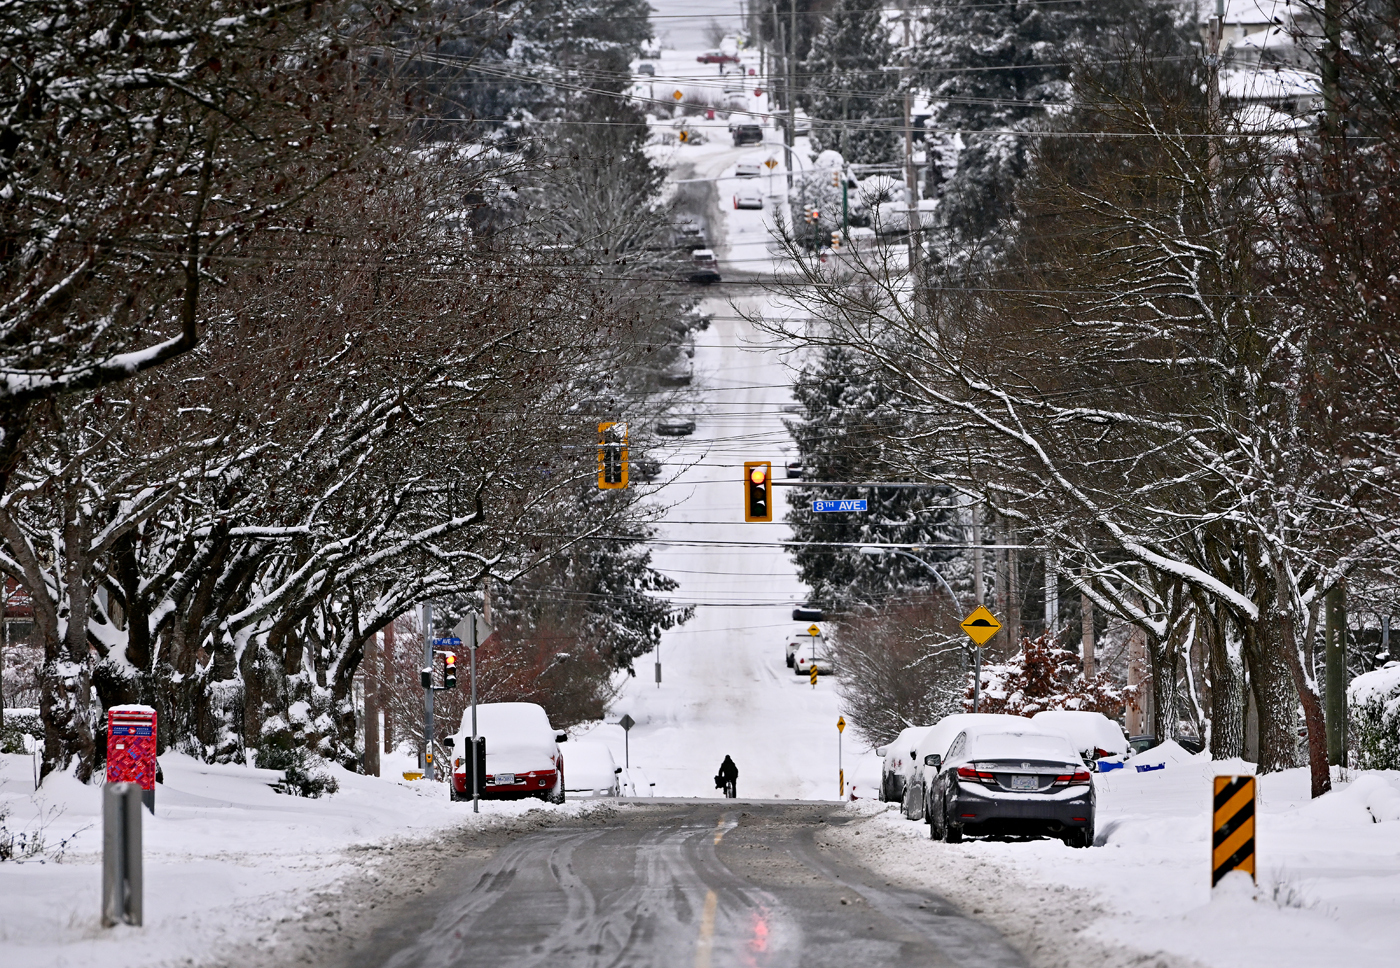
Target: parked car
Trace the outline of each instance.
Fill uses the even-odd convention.
[[[659,421],[656,426],[657,433],[663,436],[687,436],[693,434],[696,428],[696,423],[693,419],[682,417],[669,417]]]
[[[786,664],[788,668],[795,668],[797,656],[801,648],[802,644],[800,640],[792,636],[785,647],[785,652]]]
[[[1094,712],[1067,710],[1037,712],[1031,719],[1037,726],[1047,731],[1061,732],[1067,736],[1090,768],[1095,770],[1098,760],[1111,757],[1121,758],[1126,756],[1129,748],[1127,736],[1119,725],[1100,713]]]
[[[621,791],[621,767],[617,765],[608,746],[600,742],[581,741],[571,745],[569,769],[566,791],[586,796],[618,796]]]
[[[693,377],[693,361],[689,357],[682,355],[660,374],[659,380],[662,385],[669,386],[686,386],[691,384]]]
[[[762,173],[762,167],[759,163],[753,162],[742,162],[735,165],[734,177],[746,178],[759,177]]]
[[[698,249],[691,252],[692,270],[688,280],[693,283],[708,284],[722,281],[719,273],[717,260],[713,251],[709,249]]]
[[[641,62],[637,68],[637,73],[641,75],[655,76],[655,69],[654,65],[648,62]]]
[[[963,713],[946,716],[927,731],[919,741],[915,751],[915,759],[902,806],[903,815],[910,820],[923,820],[926,797],[925,764],[929,755],[934,754],[942,757],[959,731],[974,725],[994,725],[1025,722],[1024,717],[1013,717],[1001,714]]]
[[[482,795],[484,799],[516,799],[534,796],[554,803],[565,803],[564,761],[558,745],[567,740],[567,734],[553,729],[542,706],[532,703],[508,702],[477,705],[477,733],[486,740],[486,777]],[[450,792],[452,799],[470,799],[467,755],[471,734],[471,713],[468,709],[457,732],[453,737],[455,754]]]
[[[733,204],[736,209],[762,209],[764,205],[764,198],[762,189],[756,185],[746,185],[740,187],[733,196]]]
[[[816,666],[819,675],[835,674],[836,666],[829,649],[819,647],[814,657],[810,652],[807,656],[798,655],[795,662],[794,669],[796,675],[803,677],[809,676],[812,666]]]
[[[648,458],[630,459],[629,476],[644,482],[650,482],[660,476],[662,468],[661,462]]]
[[[740,59],[738,55],[724,52],[720,50],[709,50],[697,57],[697,62],[707,64],[739,63]]]
[[[785,463],[785,469],[786,477],[790,479],[801,479],[803,476],[803,465],[801,460],[790,460]]]
[[[1094,839],[1095,795],[1092,776],[1069,740],[1063,734],[1044,732],[1023,718],[1020,725],[971,725],[957,733],[944,756],[929,753],[924,772],[930,778],[925,809],[931,837],[956,844],[966,835],[1050,835],[1060,837],[1069,847],[1091,847]]]
[[[895,739],[885,746],[874,750],[882,759],[880,799],[887,802],[902,802],[916,759],[915,749],[919,740],[931,727],[926,725],[903,729]]]
[[[740,147],[750,144],[762,144],[764,140],[763,126],[756,124],[733,125],[730,130],[734,147]]]
[[[1136,755],[1161,744],[1154,734],[1143,734],[1129,737],[1128,742],[1132,755]],[[1200,738],[1186,734],[1178,734],[1172,738],[1181,746],[1193,755],[1202,752],[1206,746]]]

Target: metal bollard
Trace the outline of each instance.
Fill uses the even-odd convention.
[[[104,843],[102,922],[106,927],[122,923],[140,926],[142,922],[142,823],[143,790],[137,783],[108,783],[103,788]]]

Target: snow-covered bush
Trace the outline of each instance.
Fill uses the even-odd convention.
[[[1035,639],[1023,638],[1021,650],[1004,663],[983,665],[979,712],[1029,716],[1048,710],[1073,710],[1099,712],[1111,718],[1117,718],[1124,708],[1123,691],[1105,674],[1088,681],[1083,678],[1080,656],[1071,651],[1054,647],[1048,634]],[[973,689],[969,684],[964,697],[966,711],[972,711]]]
[[[1390,661],[1384,668],[1360,675],[1351,681],[1348,691],[1351,734],[1355,740],[1358,757],[1357,767],[1361,769],[1400,769],[1400,663]]]
[[[30,752],[24,737],[31,737],[31,743],[41,741],[44,733],[39,710],[26,708],[13,708],[4,710],[4,722],[0,729],[0,753],[24,754]]]

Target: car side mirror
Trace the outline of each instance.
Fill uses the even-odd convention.
[[[558,743],[562,743],[568,741],[568,734],[565,732],[560,732],[555,735],[555,741]]]
[[[442,741],[444,748],[450,751],[455,747],[455,739],[452,737],[447,737]]]
[[[937,754],[927,754],[924,759],[924,764],[937,769],[941,769],[941,757]]]
[[[621,774],[623,768],[619,767],[615,767],[614,772],[616,774]]]
[[[879,747],[874,750],[876,755],[882,758],[887,755],[887,747]]]

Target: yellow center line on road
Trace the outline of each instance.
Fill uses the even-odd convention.
[[[707,893],[703,910],[695,961],[695,968],[711,968],[711,959],[713,943],[713,937],[717,904],[717,894],[712,890]]]

